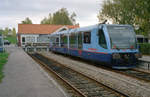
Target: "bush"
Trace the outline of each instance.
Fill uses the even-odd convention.
[[[6,36],[8,37],[3,39],[7,40],[13,44],[16,44],[17,42],[16,36]]]
[[[142,43],[138,45],[140,46],[139,49],[142,54],[150,55],[150,44],[148,43]]]

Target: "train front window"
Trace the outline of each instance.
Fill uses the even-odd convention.
[[[136,48],[136,39],[134,31],[132,27],[130,26],[109,26],[111,25],[107,26],[108,32],[110,37],[111,43],[112,48],[115,49],[115,48],[122,49],[132,48]]]

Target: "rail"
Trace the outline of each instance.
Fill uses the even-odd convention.
[[[101,83],[78,72],[71,69],[72,68],[65,67],[65,66],[50,59],[42,55],[38,54],[32,54],[31,56],[38,62],[41,64],[42,64],[46,67],[50,69],[49,70],[56,74],[56,75],[64,81],[77,92],[84,97],[104,97],[102,96],[109,97],[128,97],[128,96],[119,92],[114,89],[108,87]]]

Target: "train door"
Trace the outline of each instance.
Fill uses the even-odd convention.
[[[78,35],[78,49],[82,49],[82,32],[79,32]]]
[[[99,37],[99,44],[102,48],[107,49],[107,44],[105,36],[104,31],[103,29],[99,29],[98,33]]]
[[[83,38],[82,33],[83,32],[79,32],[78,35],[77,39],[78,37],[78,52],[80,58],[82,55],[82,49],[83,43],[82,36]]]

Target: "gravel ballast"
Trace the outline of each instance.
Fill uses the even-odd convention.
[[[66,66],[76,70],[77,71],[85,74],[86,75],[91,77],[104,84],[121,92],[129,96],[134,97],[150,97],[150,83],[147,83],[143,81],[140,81],[136,79],[119,74],[114,72],[102,69],[88,64],[71,59],[69,57],[65,57],[61,55],[59,55],[49,52],[41,52],[42,55],[49,57],[49,58],[54,60],[62,64],[66,65]]]

